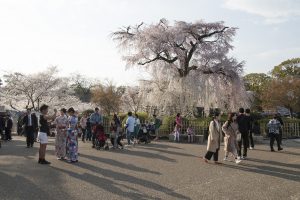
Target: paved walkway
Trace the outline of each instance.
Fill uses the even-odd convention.
[[[249,159],[239,165],[229,162],[222,165],[206,164],[199,158],[205,153],[206,145],[177,144],[165,142],[160,142],[142,145],[124,150],[97,151],[90,148],[90,143],[80,143],[80,162],[76,164],[70,164],[55,159],[53,139],[51,139],[46,158],[53,163],[49,166],[37,164],[38,143],[33,149],[25,149],[25,139],[21,137],[14,137],[15,141],[2,144],[0,151],[0,200],[7,200],[87,200],[134,199],[138,200],[155,199],[181,199],[185,200],[192,199],[198,200],[205,199],[223,200],[244,199],[255,200],[259,199],[282,200],[288,199],[293,200],[300,199],[300,146],[298,142],[285,142],[284,152],[270,152],[267,145],[258,145],[255,150],[249,151]]]

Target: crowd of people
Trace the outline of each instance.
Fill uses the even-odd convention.
[[[90,141],[92,144],[92,148],[103,148],[107,150],[109,148],[107,141],[109,136],[113,149],[123,149],[125,145],[121,141],[124,137],[127,141],[127,145],[134,145],[141,142],[150,143],[150,138],[149,131],[151,130],[156,140],[158,139],[158,129],[161,124],[160,120],[153,114],[153,124],[146,123],[142,124],[137,114],[133,115],[133,112],[128,112],[128,116],[126,121],[122,127],[122,122],[120,118],[117,114],[114,114],[110,124],[109,134],[104,131],[104,119],[99,108],[95,108],[94,112],[90,115],[87,113],[82,113],[79,115],[72,107],[68,109],[63,108],[58,112],[55,108],[53,114],[49,116],[49,107],[46,105],[41,105],[39,112],[39,118],[31,109],[27,109],[25,114],[21,116],[18,123],[19,127],[18,133],[26,135],[26,148],[32,148],[37,140],[40,144],[38,164],[51,164],[45,158],[46,150],[48,142],[48,136],[51,135],[51,126],[55,124],[55,153],[58,160],[65,160],[68,162],[73,163],[78,162],[78,140],[80,139],[84,142]],[[2,127],[5,128],[4,140],[11,140],[12,119],[10,117],[0,118],[1,126],[0,133],[2,133]]]
[[[68,109],[63,108],[58,112],[55,108],[53,115],[48,115],[49,107],[43,104],[40,108],[40,115],[39,117],[29,109],[22,118],[22,125],[26,138],[26,148],[33,148],[34,142],[38,140],[40,144],[38,164],[51,164],[45,158],[46,150],[48,142],[48,135],[50,135],[51,123],[55,124],[55,153],[58,160],[65,160],[71,163],[78,162],[78,141],[80,138],[83,142],[90,141],[92,144],[92,148],[109,150],[107,141],[109,137],[113,149],[123,149],[125,145],[121,141],[125,137],[128,145],[134,145],[141,142],[149,143],[151,136],[148,132],[152,132],[153,140],[158,140],[158,131],[163,122],[154,115],[151,124],[141,122],[138,115],[129,111],[126,121],[123,125],[121,120],[117,114],[114,114],[110,124],[109,135],[104,131],[104,118],[97,107],[91,115],[87,113],[82,113],[79,120],[79,115],[72,107]],[[248,149],[254,149],[253,133],[255,128],[254,120],[250,113],[250,109],[239,108],[239,113],[229,113],[227,121],[222,126],[220,113],[215,113],[212,120],[209,125],[209,131],[207,147],[207,152],[203,159],[207,163],[213,157],[214,163],[219,164],[218,160],[221,141],[224,137],[224,148],[225,154],[224,161],[229,161],[231,155],[237,164],[246,159]],[[270,143],[271,151],[275,151],[273,146],[276,139],[278,151],[283,150],[281,146],[283,121],[279,116],[275,115],[269,122],[267,126],[269,131]],[[4,133],[2,139],[9,141],[12,139],[11,134],[13,123],[11,116],[0,117],[0,134]],[[174,131],[170,134],[174,134],[174,141],[179,142],[183,129],[183,121],[179,112],[174,122]],[[189,144],[195,141],[195,132],[190,125],[185,129]]]
[[[247,153],[248,149],[254,149],[253,132],[254,120],[250,113],[250,109],[243,110],[245,108],[240,108],[238,113],[229,113],[227,120],[222,126],[220,120],[220,113],[215,113],[213,119],[210,123],[209,128],[209,133],[207,147],[207,152],[203,159],[207,163],[213,156],[213,159],[216,164],[221,164],[218,160],[221,141],[222,137],[224,138],[224,148],[225,154],[224,161],[230,161],[229,156],[232,156],[237,164],[243,160],[247,159]],[[284,150],[281,146],[282,136],[282,128],[283,124],[282,120],[279,115],[276,114],[269,122],[267,125],[270,139],[270,148],[273,153],[274,151],[274,142],[276,139],[277,143],[278,151]]]

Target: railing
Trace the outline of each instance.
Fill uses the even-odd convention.
[[[185,133],[188,127],[191,126],[193,129],[196,135],[204,135],[205,138],[207,138],[209,123],[208,121],[203,121],[191,120],[189,121],[184,121],[182,124],[182,133]],[[283,138],[291,138],[300,137],[300,123],[298,122],[295,122],[291,123],[285,123],[283,127]],[[173,122],[169,124],[163,124],[159,130],[159,135],[163,137],[168,135],[173,132],[174,128],[174,126]],[[267,130],[267,125],[268,124],[260,122],[262,123],[259,123],[260,128],[260,132],[264,137],[268,137]],[[110,132],[110,124],[109,120],[104,120],[104,127],[106,132]],[[223,124],[224,122],[220,123]]]
[[[299,122],[297,123],[284,123],[283,129],[282,130],[283,138],[291,138],[300,137],[300,124]],[[267,126],[267,124],[265,123],[260,123],[261,134],[265,137],[268,137]]]

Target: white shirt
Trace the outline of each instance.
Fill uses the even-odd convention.
[[[132,116],[129,116],[126,122],[128,132],[129,131],[130,132],[134,132],[135,120]]]
[[[86,128],[87,118],[86,117],[82,117],[80,121],[80,125],[84,130]]]
[[[140,119],[138,117],[135,122],[136,125],[140,125],[141,123],[140,124]]]

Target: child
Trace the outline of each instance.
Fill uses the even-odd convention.
[[[179,143],[180,139],[180,128],[176,123],[174,131],[174,142],[178,141]]]
[[[194,131],[190,125],[187,129],[186,134],[187,132],[188,139],[188,143],[193,143],[194,142],[194,138],[195,134]]]

